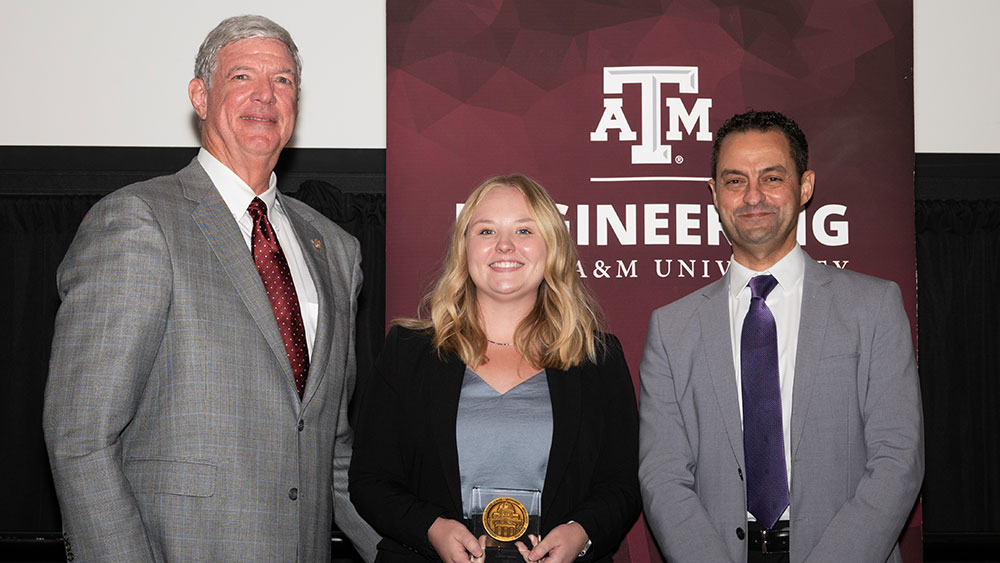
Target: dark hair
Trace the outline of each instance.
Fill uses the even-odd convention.
[[[750,131],[766,132],[772,130],[779,130],[785,136],[789,143],[792,157],[799,177],[806,171],[808,162],[808,145],[804,134],[794,120],[778,112],[770,111],[756,111],[751,109],[743,113],[734,115],[720,126],[716,133],[713,145],[712,160],[712,178],[716,179],[720,147],[725,137],[732,133],[742,133]]]

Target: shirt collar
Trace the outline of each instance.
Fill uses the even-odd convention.
[[[805,264],[804,251],[797,245],[776,263],[766,270],[761,272],[754,271],[738,263],[733,257],[730,261],[729,272],[729,290],[732,298],[736,298],[747,286],[752,277],[763,274],[770,274],[775,277],[780,287],[786,291],[793,287],[803,278]]]
[[[273,170],[270,176],[268,189],[259,196],[234,172],[222,163],[204,148],[201,148],[197,156],[198,161],[209,177],[234,217],[238,220],[245,214],[250,203],[255,197],[259,197],[266,205],[269,212],[275,205],[277,193],[276,184],[276,176]]]

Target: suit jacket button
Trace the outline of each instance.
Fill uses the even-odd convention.
[[[738,539],[743,540],[745,538],[745,534],[744,530],[740,527],[739,526],[736,530],[736,535]]]
[[[303,430],[304,426],[304,422],[303,420],[299,420],[297,424],[297,429],[300,433]]]
[[[296,500],[298,496],[298,492],[297,488],[294,487],[289,490],[288,495],[291,500]]]

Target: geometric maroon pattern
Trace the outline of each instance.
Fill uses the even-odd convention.
[[[276,236],[267,216],[267,206],[261,199],[255,197],[247,209],[254,222],[251,244],[253,258],[272,306],[293,374],[299,397],[303,396],[309,365],[309,360],[305,334],[299,303],[287,261],[280,247]]]
[[[915,312],[913,222],[912,1],[762,0],[753,1],[711,0],[555,0],[387,1],[387,111],[388,279],[401,281],[387,292],[387,318],[413,314],[418,299],[436,270],[457,203],[484,177],[518,170],[538,179],[569,212],[570,229],[576,234],[578,205],[590,204],[591,240],[579,246],[588,282],[608,309],[615,331],[619,320],[632,325],[659,304],[688,293],[717,277],[712,269],[706,279],[703,261],[728,260],[727,245],[676,245],[677,204],[708,204],[708,191],[703,182],[596,184],[590,178],[635,175],[704,177],[709,174],[711,144],[688,136],[671,144],[684,163],[667,166],[631,164],[631,143],[619,141],[614,131],[606,143],[589,140],[604,107],[603,68],[619,66],[681,65],[698,67],[698,94],[676,94],[689,106],[697,98],[712,99],[708,129],[712,131],[726,118],[749,107],[782,111],[800,123],[810,142],[810,165],[818,175],[815,198],[808,211],[805,250],[816,259],[849,263],[847,267],[899,282],[909,311]],[[636,204],[636,244],[597,243],[595,205],[612,204],[625,222],[623,205]],[[831,247],[816,243],[811,231],[828,229],[837,217],[817,218],[812,213],[828,204],[844,205],[850,233],[848,245]],[[645,203],[667,204],[669,245],[644,245]],[[634,280],[590,276],[598,261],[634,260],[641,270]],[[621,96],[634,131],[642,133],[638,117],[639,87],[627,86]],[[658,278],[653,267],[656,260],[674,260],[671,277]],[[677,261],[693,262],[700,269],[678,276]],[[617,295],[641,296],[623,308],[613,303]],[[625,342],[627,356],[637,361],[639,345]],[[707,218],[702,210],[698,228],[705,230]]]
[[[412,315],[441,263],[457,205],[485,177],[517,171],[537,179],[563,207],[568,227],[581,255],[579,270],[607,313],[609,329],[620,337],[635,380],[650,312],[717,279],[728,265],[731,249],[715,228],[705,177],[710,175],[711,140],[698,140],[695,127],[666,138],[679,113],[705,103],[705,130],[712,133],[727,118],[748,108],[781,111],[799,122],[810,143],[809,167],[816,172],[815,194],[799,225],[804,250],[815,259],[898,282],[915,331],[916,300],[913,198],[913,9],[911,0],[425,0],[387,0],[387,210],[386,319]],[[670,83],[648,101],[644,96],[648,84],[626,83],[617,93],[606,85],[606,68],[693,68],[696,78],[687,93]],[[658,560],[656,547],[639,525],[629,536],[617,558],[643,563]],[[619,104],[635,140],[612,127],[604,141],[593,138],[608,104]],[[646,136],[670,148],[670,159],[660,163],[635,163],[633,153]],[[920,533],[903,537],[904,558],[912,562],[920,551]]]

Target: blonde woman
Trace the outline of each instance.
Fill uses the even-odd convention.
[[[488,179],[473,191],[457,219],[442,272],[424,300],[420,318],[401,320],[389,333],[374,374],[361,401],[350,478],[351,499],[361,515],[383,536],[377,561],[394,562],[436,560],[464,563],[483,555],[483,546],[469,528],[471,489],[478,484],[542,490],[540,536],[521,548],[525,560],[558,563],[573,561],[607,561],[639,514],[640,501],[637,477],[637,417],[634,390],[619,342],[613,335],[602,333],[598,307],[576,273],[577,254],[558,210],[545,190],[530,178],[517,174]]]

